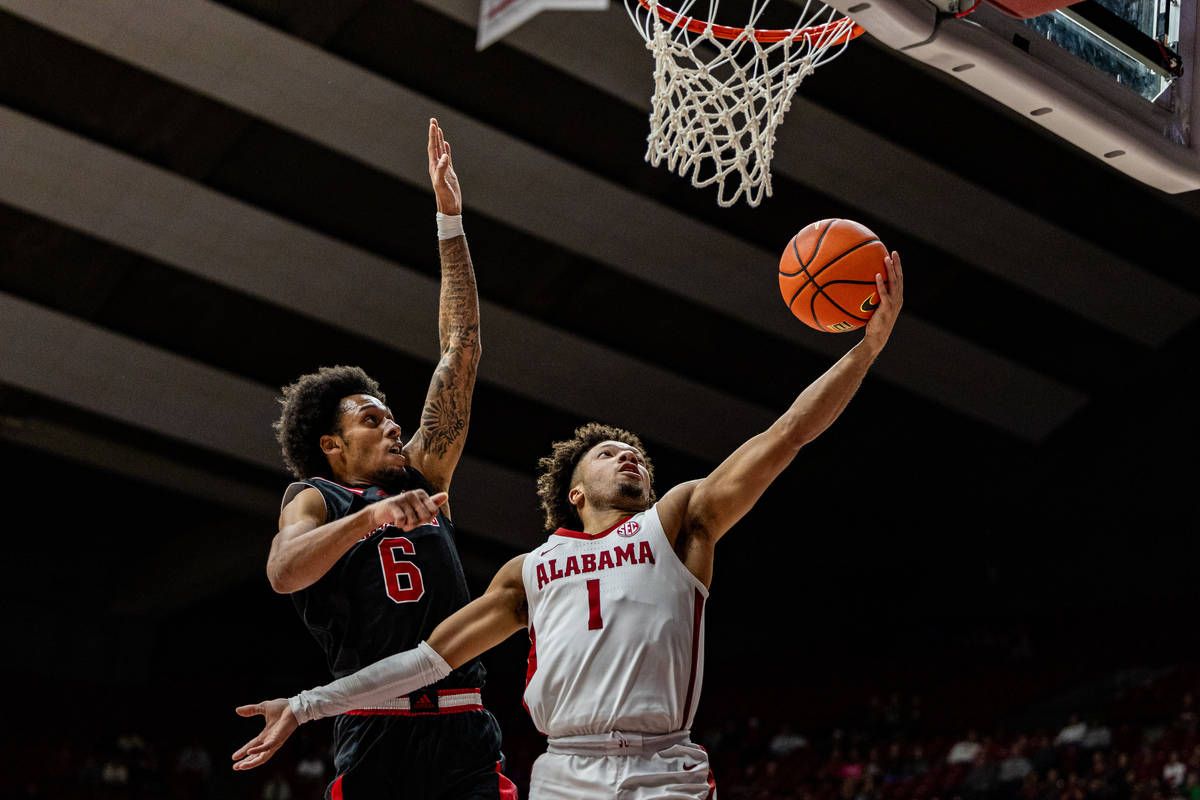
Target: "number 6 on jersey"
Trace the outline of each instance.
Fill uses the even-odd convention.
[[[415,548],[411,540],[405,537],[382,538],[379,543],[379,549],[386,593],[396,604],[418,602],[425,595],[421,570],[412,561],[397,559],[396,554],[397,549],[402,555],[415,556]]]

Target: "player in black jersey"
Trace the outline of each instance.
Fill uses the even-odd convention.
[[[471,600],[456,549],[447,492],[464,444],[480,351],[478,301],[470,257],[461,225],[461,194],[450,151],[436,120],[430,121],[428,146],[429,170],[437,202],[442,277],[439,322],[442,357],[432,377],[419,427],[406,442],[379,386],[358,367],[329,367],[304,376],[283,389],[283,411],[275,427],[288,467],[299,480],[288,487],[266,567],[274,590],[290,594],[304,622],[323,649],[334,677],[345,676],[384,656],[416,646],[445,618]],[[335,726],[335,777],[325,795],[332,800],[384,799],[491,800],[516,797],[515,787],[500,772],[500,728],[483,706],[479,694],[486,673],[474,659],[423,691],[339,716]],[[237,710],[244,717],[258,712],[252,705]]]

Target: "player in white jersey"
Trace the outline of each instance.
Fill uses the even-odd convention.
[[[595,535],[560,528],[547,542],[524,557],[522,579],[526,592],[531,651],[525,703],[538,729],[554,738],[598,735],[613,731],[668,732],[688,730],[694,714],[702,670],[702,618],[708,590],[674,553],[655,506]],[[597,430],[596,435],[606,438],[599,448],[619,460],[627,452],[632,465],[635,448],[610,439],[611,430]]]
[[[548,749],[534,765],[530,790],[532,800],[612,799],[617,800],[703,800],[716,797],[707,755],[688,738],[702,683],[704,606],[713,572],[714,545],[752,506],[797,453],[840,415],[889,337],[903,301],[903,274],[897,253],[884,259],[888,278],[876,277],[880,304],[861,341],[810,386],[770,428],[743,444],[706,478],[677,485],[656,502],[651,465],[637,436],[596,422],[577,429],[574,439],[555,443],[553,455],[541,460],[538,490],[552,534],[543,546],[510,561],[498,572],[485,594],[439,624],[427,641],[327,685],[291,697],[238,708],[241,716],[265,715],[265,730],[234,754],[235,769],[250,769],[267,761],[301,722],[363,708],[410,702],[404,696],[436,680],[525,627],[532,639],[525,702],[537,727],[548,736]]]
[[[531,793],[546,798],[600,796],[595,787],[623,787],[620,796],[705,798],[714,790],[706,753],[687,738],[698,701],[703,667],[703,612],[708,590],[677,555],[661,522],[657,504],[592,535],[560,527],[545,544],[526,555],[522,565],[531,646],[525,703],[537,728],[549,736],[549,751],[536,762]],[[640,442],[623,431],[593,424],[577,431],[572,450],[593,451],[596,462],[615,464],[617,477],[632,486],[650,483],[647,465],[639,464]]]

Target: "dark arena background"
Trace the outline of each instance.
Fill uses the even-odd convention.
[[[1136,183],[1000,106],[865,37],[806,81],[779,133],[773,196],[757,208],[718,209],[711,193],[643,162],[652,61],[618,3],[604,13],[545,14],[482,53],[474,51],[476,4],[465,0],[258,0],[84,3],[0,1],[0,447],[5,463],[3,798],[319,798],[330,776],[328,721],[305,726],[265,769],[233,774],[228,755],[258,729],[232,708],[326,681],[324,660],[286,597],[272,593],[263,569],[287,479],[271,431],[279,386],[323,364],[357,363],[381,381],[406,432],[415,426],[437,352],[437,251],[423,137],[433,115],[452,141],[480,293],[484,350],[466,453],[453,487],[462,556],[475,593],[504,561],[541,541],[533,470],[551,442],[592,418],[638,430],[657,464],[659,489],[700,476],[779,413],[861,335],[818,335],[788,315],[775,282],[778,253],[796,231],[817,218],[856,218],[904,255],[906,308],[889,345],[841,420],[809,447],[720,545],[708,613],[706,678],[694,736],[710,750],[721,798],[1200,800],[1197,494],[1200,192],[1171,196]],[[521,633],[488,655],[485,700],[503,724],[509,774],[526,793],[531,762],[545,746],[520,705],[528,639]]]

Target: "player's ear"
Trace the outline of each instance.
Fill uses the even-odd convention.
[[[582,486],[578,485],[572,487],[568,493],[568,499],[571,504],[577,508],[582,507],[584,500],[584,492]]]
[[[342,441],[340,437],[332,434],[321,435],[319,443],[324,454],[329,455],[339,452],[342,448]]]

